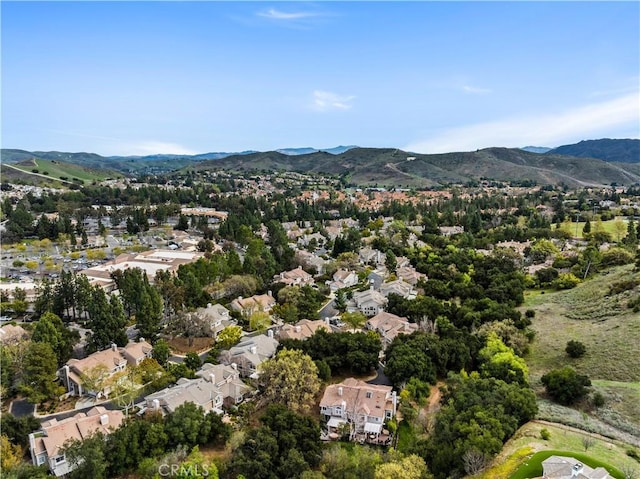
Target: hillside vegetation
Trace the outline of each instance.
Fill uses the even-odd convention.
[[[548,154],[566,155],[571,156],[587,158],[595,158],[610,162],[635,163],[640,163],[640,140],[636,139],[601,139],[597,140],[588,140],[582,141],[576,144],[564,145],[549,151]]]
[[[32,158],[12,164],[3,164],[3,177],[5,173],[12,179],[35,180],[39,183],[56,180],[63,183],[102,181],[106,179],[123,177],[121,173],[111,170],[86,167],[67,163],[55,160],[47,160],[35,158]]]
[[[587,186],[611,184],[632,184],[640,181],[640,175],[626,169],[620,164],[613,165],[601,160],[553,155],[542,155],[517,149],[490,148],[472,152],[452,153],[432,155],[415,154],[396,149],[355,148],[337,155],[321,152],[292,156],[274,152],[253,153],[240,156],[232,156],[218,160],[201,162],[193,167],[197,170],[222,169],[233,171],[292,171],[310,173],[321,173],[343,176],[350,182],[362,185],[409,187],[478,181],[484,178],[500,181],[533,182],[540,184],[566,184],[570,186]]]

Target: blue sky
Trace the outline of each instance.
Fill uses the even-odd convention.
[[[32,150],[87,151],[110,155],[256,150],[309,146],[323,148],[341,145],[400,148],[427,153],[473,150],[491,146],[556,146],[591,138],[640,138],[640,2],[90,2],[1,2],[2,147]]]

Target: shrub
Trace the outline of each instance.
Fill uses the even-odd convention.
[[[566,289],[572,289],[580,283],[580,279],[575,276],[574,274],[570,273],[564,273],[559,275],[559,277],[555,280],[554,280],[552,284],[554,288],[561,290]]]
[[[541,377],[541,380],[546,389],[548,394],[555,400],[561,404],[566,405],[571,405],[586,395],[587,391],[587,387],[591,386],[591,382],[587,376],[578,374],[575,370],[568,366],[560,369],[553,370]]]
[[[567,344],[565,350],[568,355],[572,358],[578,358],[583,356],[586,352],[586,348],[584,344],[578,341],[570,340]]]
[[[597,408],[599,408],[605,405],[605,399],[602,393],[598,392],[596,392],[593,396],[592,398],[593,406]]]
[[[551,434],[548,429],[544,428],[540,431],[540,438],[546,441],[550,439],[551,435]]]

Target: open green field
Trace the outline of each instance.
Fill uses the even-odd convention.
[[[543,472],[542,462],[553,455],[571,457],[594,469],[600,467],[605,468],[611,475],[617,479],[626,479],[625,475],[620,471],[609,464],[596,460],[592,456],[584,454],[565,451],[553,450],[549,450],[536,453],[512,475],[510,479],[524,479],[540,477]]]
[[[481,473],[473,477],[477,479],[506,479],[532,477],[536,475],[525,475],[526,469],[521,474],[519,470],[525,463],[533,464],[530,460],[535,454],[545,451],[550,455],[562,452],[566,455],[571,455],[583,461],[581,455],[585,455],[597,462],[584,460],[585,464],[599,463],[610,466],[606,468],[613,474],[625,468],[634,468],[640,473],[640,463],[627,455],[627,451],[633,448],[620,442],[606,439],[596,435],[588,435],[580,431],[563,426],[543,423],[538,421],[533,421],[524,425],[506,444],[499,456],[495,458],[491,466]],[[587,436],[593,438],[593,443],[585,453],[583,438]],[[545,441],[539,436],[542,429],[549,431],[550,435],[549,439]],[[517,470],[519,475],[515,476]],[[541,462],[544,458],[536,462]]]
[[[604,232],[609,233],[614,241],[618,241],[626,236],[627,220],[625,217],[618,217],[612,220],[602,221],[591,221],[591,231],[593,232],[597,230],[600,226]],[[578,222],[566,222],[561,225],[561,229],[563,229],[573,236],[576,237],[583,238],[583,229],[587,221],[580,221]],[[556,229],[556,224],[552,225],[552,229]],[[621,224],[625,227],[623,228],[619,225]]]
[[[640,293],[640,288],[608,296],[610,285],[623,281],[640,278],[640,273],[633,270],[633,264],[611,269],[571,290],[545,293],[535,292],[526,294],[524,309],[533,309],[536,313],[532,326],[536,333],[530,354],[525,358],[530,369],[530,374],[533,385],[539,384],[539,378],[551,369],[569,365],[592,379],[627,382],[640,382],[640,316],[626,306],[630,298]],[[576,340],[585,344],[587,352],[582,358],[570,359],[564,351],[568,340]]]
[[[27,175],[44,179],[49,178],[66,182],[73,182],[74,179],[89,183],[93,181],[101,181],[110,178],[119,178],[123,175],[115,171],[89,168],[53,160],[33,159],[10,165],[13,169],[17,169]]]

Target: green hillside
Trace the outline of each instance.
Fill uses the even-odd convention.
[[[87,183],[109,179],[119,178],[123,176],[121,173],[111,170],[85,167],[71,164],[55,160],[47,160],[37,158],[33,158],[11,164],[3,163],[3,178],[19,178],[26,181],[37,179],[37,183],[41,183],[49,181],[56,181],[62,183]]]
[[[289,156],[276,152],[260,152],[240,156],[236,155],[217,160],[201,162],[189,168],[197,170],[220,169],[235,171],[290,171],[346,175],[352,183],[364,185],[397,186],[430,186],[441,184],[467,182],[485,178],[500,181],[534,181],[538,184],[566,184],[570,186],[589,186],[608,185],[612,183],[627,185],[640,182],[640,175],[635,168],[628,168],[622,163],[611,164],[601,160],[553,155],[542,155],[517,149],[491,148],[470,152],[429,155],[410,153],[396,149],[355,148],[337,155],[320,152],[293,156]]]

